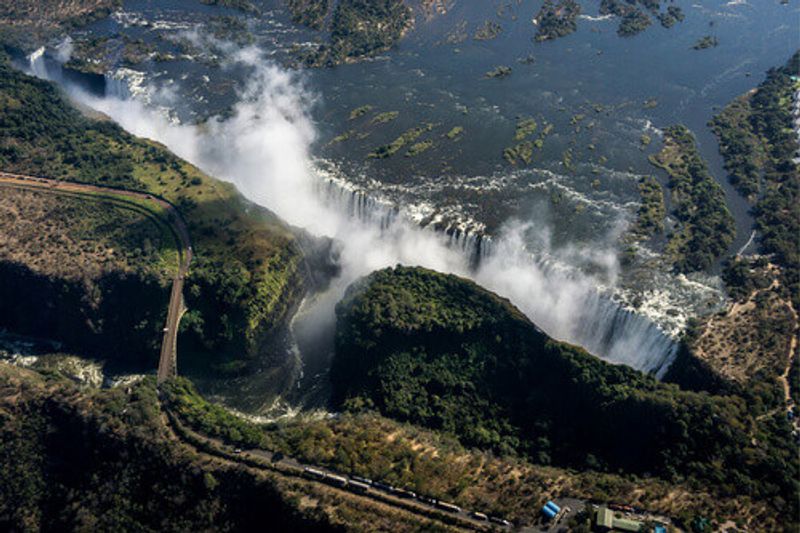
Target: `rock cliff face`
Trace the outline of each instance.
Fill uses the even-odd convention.
[[[24,264],[0,261],[0,326],[15,333],[60,341],[69,349],[102,358],[130,364],[136,368],[155,368],[158,358],[159,346],[170,290],[161,280],[147,275],[114,271],[106,274],[91,282],[78,281],[35,273]]]

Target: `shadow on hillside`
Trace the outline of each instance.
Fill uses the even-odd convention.
[[[104,360],[134,372],[157,367],[161,336],[171,287],[155,278],[118,272],[110,272],[93,281],[70,281],[38,274],[23,264],[0,261],[0,326],[14,333],[59,341],[67,350]]]

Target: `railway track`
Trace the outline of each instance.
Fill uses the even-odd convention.
[[[181,442],[202,453],[214,456],[227,462],[236,463],[255,469],[267,471],[290,477],[303,479],[308,482],[319,484],[348,493],[354,497],[364,498],[452,526],[469,531],[511,531],[512,524],[504,519],[466,510],[449,503],[418,495],[406,490],[355,476],[345,476],[320,466],[306,464],[282,454],[260,449],[241,450],[225,443],[219,439],[202,435],[187,427],[173,414],[166,410],[169,428]]]

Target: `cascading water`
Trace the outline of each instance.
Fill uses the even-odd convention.
[[[128,80],[119,70],[111,73],[106,73],[104,77],[105,81],[105,96],[124,100],[131,98],[131,93]]]
[[[509,298],[539,326],[551,336],[584,347],[587,351],[614,363],[623,364],[662,377],[677,354],[677,342],[652,321],[619,303],[610,295],[586,280],[574,269],[552,257],[535,255],[524,252],[524,244],[520,242],[511,243],[501,238],[497,240],[459,228],[447,228],[442,231],[447,246],[464,254],[469,262],[472,277],[487,287]],[[382,230],[388,231],[396,224],[410,223],[398,207],[375,199],[366,193],[334,179],[326,179],[321,189],[328,204],[364,224],[379,225]],[[518,269],[533,275],[529,283],[518,283],[521,277],[513,274]],[[559,287],[566,289],[559,295]],[[540,297],[547,292],[549,297]]]
[[[41,47],[28,56],[28,67],[31,73],[37,77],[45,79],[50,79],[50,77],[45,60],[45,47]]]
[[[572,327],[562,334],[555,333],[559,328],[559,324],[550,324],[545,312],[533,312],[533,319],[546,331],[553,331],[554,336],[581,346],[588,351],[612,362],[624,364],[645,372],[653,372],[658,378],[664,374],[675,357],[677,350],[677,343],[654,323],[645,317],[619,304],[609,295],[591,288],[587,288],[575,297]],[[562,274],[554,274],[540,260],[537,264],[547,279],[554,283],[559,283],[558,279]]]
[[[479,268],[482,262],[491,256],[492,243],[491,238],[481,233],[475,233],[459,228],[448,228],[443,231],[448,237],[448,247],[461,251],[468,259],[473,268]]]
[[[359,223],[362,228],[377,230],[379,240],[366,243],[365,251],[383,241],[395,239],[394,244],[380,243],[387,249],[396,246],[395,255],[372,261],[364,261],[350,273],[363,276],[366,267],[377,268],[398,262],[413,262],[471,277],[488,288],[508,298],[546,332],[555,338],[576,344],[607,360],[661,376],[675,357],[677,343],[653,322],[615,301],[609,293],[598,289],[598,282],[555,258],[527,252],[524,240],[501,235],[492,239],[463,227],[420,227],[395,204],[381,200],[323,172],[311,172],[313,200],[304,196],[302,183],[287,196],[298,202],[319,202]],[[159,119],[153,115],[143,130],[133,132],[159,140],[212,173],[236,182],[244,192],[258,199],[264,171],[258,151],[260,121],[266,116],[274,120],[285,120],[290,113],[271,113],[256,106],[248,110],[254,118],[239,115],[238,122],[218,123],[212,136],[216,139],[236,140],[219,152],[218,142],[204,144],[203,137],[174,124],[152,125]],[[113,96],[113,100],[128,101],[141,99],[142,73],[120,69],[106,77],[106,96]],[[29,69],[35,75],[49,79],[61,79],[49,72],[41,49],[29,57]],[[125,124],[142,126],[143,109],[133,118],[112,105],[102,109]],[[240,163],[252,157],[252,165],[244,167],[250,178],[230,171],[231,162]],[[461,259],[454,264],[432,247],[458,252]],[[430,263],[422,255],[432,251],[438,259]],[[189,149],[183,144],[188,138],[199,144]],[[274,196],[264,196],[265,205],[271,208],[270,198],[281,198]],[[353,238],[352,233],[335,236],[340,239]],[[242,137],[253,142],[240,144]],[[413,246],[409,239],[423,242]],[[90,99],[87,103],[99,103]]]
[[[344,184],[332,179],[323,179],[319,184],[316,191],[326,202],[334,206],[339,211],[365,224],[375,225],[386,230],[396,222],[399,212],[397,207],[387,202],[382,202],[358,189],[348,187]]]

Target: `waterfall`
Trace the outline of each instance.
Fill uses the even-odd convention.
[[[659,379],[666,371],[676,355],[678,346],[674,339],[663,332],[656,324],[640,314],[625,308],[611,298],[596,290],[586,291],[578,303],[579,312],[574,318],[576,326],[569,341],[584,347],[588,351],[612,362],[624,364],[642,371],[655,373]]]
[[[623,364],[661,378],[676,357],[678,343],[653,321],[616,301],[610,291],[604,291],[574,268],[553,257],[524,252],[524,244],[495,239],[464,226],[435,227],[431,224],[423,229],[438,232],[447,246],[464,254],[476,281],[503,296],[510,298],[540,328],[554,338],[581,346],[591,353],[615,364]],[[378,199],[340,179],[328,177],[321,181],[320,192],[327,203],[339,211],[365,224],[378,226],[387,231],[395,224],[408,222],[401,209],[389,202]]]
[[[45,47],[41,47],[28,56],[28,68],[33,75],[39,78],[46,79],[50,79],[45,59]]]
[[[478,269],[484,260],[491,256],[491,248],[492,242],[490,237],[482,233],[472,231],[459,227],[448,227],[443,230],[448,237],[448,247],[461,251],[468,259],[473,269]]]
[[[317,191],[326,202],[348,216],[365,224],[379,226],[383,231],[389,228],[398,220],[399,209],[391,203],[381,201],[362,191],[347,186],[335,179],[323,179]]]
[[[132,97],[128,82],[125,76],[118,71],[108,73],[105,73],[104,77],[105,81],[105,96],[116,98],[120,100],[126,100]]]
[[[447,224],[432,217],[423,220],[396,202],[387,201],[332,174],[320,173],[309,193],[345,216],[381,231],[381,236],[391,237],[392,232],[403,234],[410,239],[420,239],[410,230],[426,232],[431,246],[436,242],[459,253],[453,255],[465,259],[463,267],[445,266],[439,269],[469,276],[490,290],[510,299],[535,323],[554,338],[582,346],[590,352],[611,362],[622,364],[660,376],[665,372],[676,354],[676,342],[654,322],[617,302],[611,292],[598,289],[599,283],[561,259],[527,253],[524,239],[514,241],[504,234],[491,238],[484,235],[482,229],[468,224]],[[105,95],[125,100],[148,100],[143,73],[127,69],[118,69],[105,79]],[[198,153],[214,156],[204,162],[210,172],[225,175],[218,166],[222,162],[238,164],[249,153],[238,153],[235,143],[231,150],[217,154],[210,145],[200,145]],[[168,146],[187,147],[175,140],[190,138],[180,126],[163,122],[164,131],[144,135],[164,141]],[[30,70],[49,78],[42,49],[29,57]],[[297,202],[310,202],[311,198],[297,197]],[[163,118],[149,117],[161,125]],[[142,125],[141,117],[137,117],[135,124]],[[232,121],[231,128],[242,126]],[[227,160],[232,152],[236,159]],[[222,127],[222,135],[229,132]],[[252,168],[262,168],[253,163]]]
[[[381,200],[338,179],[327,177],[321,181],[318,191],[326,202],[337,210],[362,223],[376,226],[383,230],[387,230],[400,220],[407,221],[409,217],[404,216],[400,208],[388,201]],[[466,227],[453,225],[441,227],[434,227],[430,225],[423,228],[444,234],[447,238],[445,243],[448,247],[461,252],[468,258],[470,265],[474,268],[479,267],[482,260],[490,256],[491,250],[491,238],[481,232],[473,231]]]
[[[106,86],[111,76],[79,71],[65,66],[71,52],[71,41],[68,37],[58,45],[48,50],[43,46],[24,58],[15,58],[14,63],[18,68],[38,78],[54,82],[66,87],[74,87],[87,92],[95,96],[103,96],[107,94]]]

